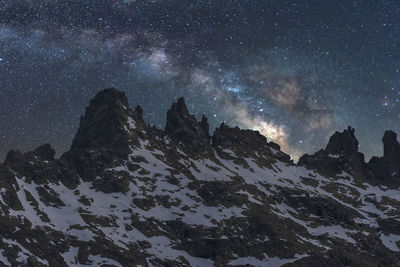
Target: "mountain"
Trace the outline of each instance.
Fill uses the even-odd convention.
[[[276,266],[400,266],[400,145],[394,132],[386,131],[383,138],[384,157],[374,157],[367,163],[359,151],[354,129],[350,127],[332,135],[326,148],[311,155],[303,155],[297,164],[275,144],[256,131],[233,128],[223,123],[210,136],[207,118],[203,116],[200,121],[190,114],[183,98],[179,98],[167,113],[167,122],[164,130],[148,126],[143,119],[143,111],[140,105],[131,111],[125,94],[115,89],[105,89],[97,94],[90,103],[81,119],[78,131],[69,150],[58,159],[50,145],[46,144],[30,152],[10,151],[0,169],[0,266]]]

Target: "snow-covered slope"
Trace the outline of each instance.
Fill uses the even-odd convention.
[[[59,159],[54,159],[54,152],[48,144],[28,153],[10,152],[4,164],[0,164],[0,265],[31,266],[249,266],[400,266],[400,191],[394,179],[381,176],[374,166],[359,159],[354,132],[351,128],[334,135],[326,149],[311,156],[305,155],[297,166],[278,147],[257,132],[221,125],[211,138],[208,134],[208,125],[205,117],[199,122],[188,112],[183,99],[179,99],[168,112],[166,131],[148,127],[143,120],[141,107],[130,111],[125,95],[114,89],[106,89],[98,94],[90,103],[70,150]],[[387,156],[376,161],[388,165]],[[391,161],[391,168],[397,168],[396,164]]]

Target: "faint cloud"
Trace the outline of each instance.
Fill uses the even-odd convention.
[[[318,82],[312,79],[313,76],[308,73],[303,73],[302,70],[290,69],[290,68],[282,70],[277,67],[273,68],[274,64],[270,66],[265,64],[254,64],[249,67],[249,78],[252,82],[253,86],[257,87],[264,97],[280,108],[294,121],[302,125],[302,128],[307,132],[323,128],[323,130],[332,130],[334,123],[334,118],[331,111],[326,107],[323,96],[324,90]]]

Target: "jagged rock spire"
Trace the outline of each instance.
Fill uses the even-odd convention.
[[[133,112],[129,107],[128,101],[125,93],[112,88],[101,90],[91,101],[89,105],[86,109],[85,115],[81,117],[78,131],[72,143],[70,151],[63,155],[62,159],[70,163],[79,174],[83,177],[90,177],[87,179],[93,179],[99,172],[117,159],[126,159],[130,152],[130,145],[138,145],[135,129],[128,129],[134,127],[146,128],[143,118],[143,109],[138,105]],[[135,123],[128,123],[133,120]]]
[[[382,139],[384,149],[384,153],[383,157],[372,157],[368,163],[368,167],[370,171],[370,177],[377,183],[383,183],[390,186],[392,185],[397,186],[400,184],[400,145],[397,139],[397,134],[391,130],[386,130]]]
[[[187,108],[185,101],[183,97],[176,100],[171,107],[167,112],[167,120],[166,124],[165,131],[170,137],[183,143],[187,146],[186,147],[195,152],[203,151],[210,146],[209,137],[209,126],[207,120],[207,118],[203,115],[201,122],[198,122],[194,116],[190,114]]]
[[[203,113],[202,118],[200,122],[200,125],[204,132],[209,136],[209,126],[207,117],[206,117]]]
[[[358,148],[359,144],[358,141],[355,136],[355,129],[350,126],[347,126],[349,127],[342,132],[336,132],[331,136],[327,146],[325,150],[327,153],[335,155],[339,154],[350,155],[355,152],[358,152]]]
[[[104,146],[106,145],[115,147],[116,146],[126,146],[128,132],[127,134],[125,127],[130,112],[127,98],[125,93],[112,88],[110,89],[105,89],[97,94],[90,102],[89,106],[86,109],[85,115],[81,118],[78,131],[72,143],[71,150],[92,147]]]
[[[329,173],[339,173],[343,171],[349,171],[356,175],[364,177],[365,175],[365,166],[364,155],[358,151],[359,142],[355,136],[355,129],[350,126],[342,132],[335,132],[330,138],[325,150],[321,150],[312,155],[304,154],[299,160],[298,165],[308,166]]]
[[[137,105],[134,111],[134,114],[136,121],[139,121],[144,123],[143,116],[143,108],[139,105]]]
[[[400,163],[400,145],[398,141],[397,140],[397,135],[394,131],[388,130],[389,131],[385,131],[382,141],[384,145],[384,158],[389,161],[396,162],[396,161]]]

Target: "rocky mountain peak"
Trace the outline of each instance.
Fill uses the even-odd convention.
[[[170,110],[174,111],[175,112],[179,113],[183,115],[190,115],[186,104],[185,101],[184,97],[180,97],[174,102],[173,103]]]
[[[130,146],[139,144],[138,143],[136,134],[142,129],[146,128],[143,118],[143,109],[138,105],[133,112],[129,107],[128,101],[125,93],[112,88],[101,90],[91,101],[86,109],[85,115],[81,117],[78,131],[72,143],[70,151],[63,155],[62,159],[70,163],[78,173],[84,177],[89,177],[93,178],[106,166],[119,159],[126,159],[130,152]]]
[[[384,158],[387,160],[396,161],[400,162],[400,145],[398,141],[397,140],[397,135],[394,131],[388,130],[389,131],[385,131],[382,141],[384,145]]]
[[[20,174],[20,177],[27,177],[39,184],[43,184],[49,182],[57,182],[61,180],[67,184],[76,184],[76,177],[73,175],[66,174],[68,171],[62,163],[55,159],[54,160],[55,153],[54,149],[48,144],[41,145],[33,151],[26,152],[24,153],[18,150],[12,150],[7,155],[4,164],[6,166],[11,170]]]
[[[216,129],[212,138],[213,146],[234,147],[236,146],[254,148],[259,148],[267,145],[267,138],[259,133],[258,131],[248,130],[243,130],[238,127],[230,127],[224,123],[221,123],[220,127]]]
[[[168,113],[166,131],[144,125],[142,107],[130,111],[125,96],[114,89],[108,89],[101,92],[91,103],[82,118],[80,128],[71,150],[60,159],[54,159],[54,151],[47,143],[31,152],[10,151],[4,165],[0,164],[0,266],[11,266],[220,266],[400,266],[400,202],[398,153],[399,144],[393,131],[387,131],[384,136],[385,156],[366,164],[358,150],[358,142],[351,127],[332,136],[325,150],[301,158],[299,162],[312,168],[304,168],[292,164],[288,155],[280,151],[279,145],[271,142],[257,131],[246,130],[221,124],[212,137],[212,150],[209,138],[209,125],[204,115],[199,122],[189,113],[183,98],[174,103]],[[363,171],[373,176],[362,176]]]
[[[55,150],[52,148],[50,144],[45,144],[41,146],[40,146],[34,150],[34,153],[44,160],[50,161],[54,159],[55,154]]]
[[[55,152],[53,148],[52,148],[50,144],[45,144],[40,146],[33,151],[24,153],[18,150],[11,150],[7,155],[4,164],[12,168],[13,169],[12,167],[17,165],[24,161],[36,162],[37,161],[50,161],[54,160]]]
[[[200,125],[204,132],[209,136],[209,126],[207,117],[204,115],[202,115],[202,118],[200,122]]]
[[[209,127],[207,119],[204,115],[202,119],[199,123],[194,116],[190,114],[187,108],[185,101],[183,97],[176,100],[171,107],[167,112],[167,120],[166,124],[165,131],[170,137],[183,143],[194,152],[204,151],[210,145],[209,140],[209,133],[208,131]]]
[[[124,93],[112,88],[110,89],[106,89],[98,93],[90,102],[89,106],[86,108],[85,115],[81,118],[79,128],[76,136],[72,143],[71,150],[76,149],[108,145],[112,146],[119,145],[125,141],[127,133],[124,129],[124,124],[125,126],[130,112],[127,97]]]
[[[391,130],[386,130],[382,139],[384,147],[384,153],[383,157],[372,157],[368,163],[368,167],[370,171],[370,178],[375,182],[383,183],[390,186],[395,187],[400,184],[400,145],[397,139],[397,134]]]
[[[95,95],[95,96],[90,102],[90,103],[89,107],[93,105],[94,106],[99,106],[107,104],[112,105],[120,103],[126,107],[130,106],[129,105],[127,97],[125,93],[114,88],[106,88]]]
[[[298,165],[302,165],[314,168],[323,172],[332,174],[335,173],[337,174],[343,171],[348,171],[361,177],[365,177],[365,166],[364,155],[358,151],[359,142],[355,136],[355,129],[350,126],[342,132],[336,131],[330,138],[325,150],[321,150],[312,155],[304,154],[299,160]]]
[[[139,105],[137,105],[133,113],[134,113],[136,120],[141,121],[144,123],[143,116],[143,108]]]
[[[249,155],[256,151],[258,152],[258,155],[264,155],[261,157],[271,158],[272,149],[274,150],[273,157],[287,163],[292,164],[293,162],[290,157],[290,156],[281,151],[279,145],[273,142],[268,143],[267,138],[258,131],[250,130],[249,129],[245,130],[241,129],[238,127],[230,127],[223,122],[222,122],[219,128],[216,128],[212,137],[212,144],[214,148],[218,151],[222,149],[227,148],[230,150]]]
[[[355,129],[350,126],[347,126],[349,127],[342,132],[336,132],[331,136],[328,144],[325,150],[327,153],[335,155],[342,154],[346,155],[350,155],[355,152],[358,152],[358,148],[359,144],[357,139],[355,136]]]

